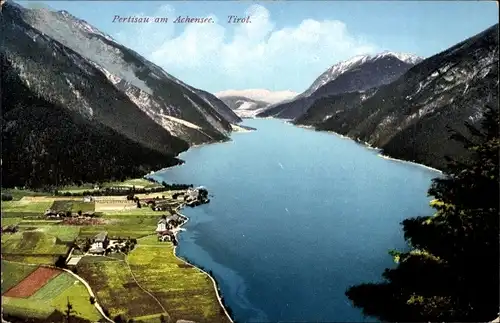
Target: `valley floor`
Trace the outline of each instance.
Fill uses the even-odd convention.
[[[101,196],[90,202],[82,202],[84,197],[38,196],[33,192],[9,190],[16,200],[2,202],[2,303],[4,315],[38,318],[42,321],[49,318],[56,311],[64,312],[68,301],[73,305],[73,315],[92,322],[104,319],[95,305],[91,303],[89,292],[82,282],[69,273],[53,267],[59,257],[77,259],[69,263],[69,268],[87,283],[95,295],[95,301],[109,318],[114,319],[119,315],[126,320],[132,319],[136,322],[160,322],[161,316],[168,322],[175,322],[180,319],[202,322],[230,322],[220,304],[211,279],[207,274],[177,258],[172,242],[159,242],[155,230],[160,217],[182,206],[183,202],[173,198],[173,194],[183,192],[171,190],[147,194],[135,194],[140,200],[158,198],[169,205],[168,211],[155,211],[145,204],[139,209],[136,202],[127,200],[125,196]],[[77,245],[93,240],[100,232],[106,232],[109,238],[135,242],[130,249],[103,255],[90,255],[81,251]],[[75,213],[79,211],[96,213],[93,218],[75,217],[49,220],[44,214],[46,210],[58,208]],[[137,188],[149,184],[140,180],[132,180],[112,185],[133,185]],[[77,191],[83,188],[65,188],[71,191]]]

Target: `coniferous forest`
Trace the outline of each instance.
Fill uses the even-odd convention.
[[[451,139],[458,141],[471,153],[467,162],[458,161],[448,158],[448,165],[443,178],[435,178],[428,192],[434,199],[431,203],[436,212],[433,216],[409,218],[402,222],[405,239],[410,247],[408,252],[389,251],[398,265],[394,268],[385,270],[383,274],[384,281],[380,283],[368,283],[350,287],[345,293],[355,306],[362,309],[364,314],[387,322],[405,321],[421,321],[482,322],[489,321],[499,313],[499,151],[500,147],[498,107],[487,109],[481,129],[477,129],[468,124],[466,126],[470,134],[463,134],[451,131]]]

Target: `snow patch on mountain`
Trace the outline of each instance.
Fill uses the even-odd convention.
[[[299,97],[305,97],[309,96],[325,84],[334,80],[341,75],[365,63],[378,60],[383,58],[392,57],[397,59],[405,63],[413,65],[423,60],[423,58],[412,54],[386,51],[381,53],[373,55],[359,55],[338,63],[334,65],[318,77],[306,91],[299,95]]]
[[[239,109],[233,111],[241,118],[254,118],[261,112],[265,110],[266,109],[261,108],[260,109],[250,110],[241,110]]]
[[[230,90],[222,91],[215,93],[215,97],[222,98],[230,96],[244,97],[248,98],[252,100],[261,101],[273,104],[287,100],[293,99],[297,94],[296,92],[285,90],[287,91],[271,91],[264,89],[248,89],[244,90]]]
[[[408,64],[416,64],[422,61],[425,58],[409,53],[404,53],[396,52],[387,51],[371,56],[369,56],[370,60],[374,60],[386,57],[394,57]]]
[[[161,116],[169,119],[177,123],[179,123],[187,127],[198,130],[201,130],[202,128],[192,123],[182,119],[177,118],[167,115],[163,115]]]
[[[151,96],[147,93],[135,87],[126,81],[122,85],[127,87],[125,93],[129,98],[135,104],[154,121],[175,136],[182,139],[188,139],[190,136],[189,129],[195,130],[210,138],[199,126],[188,121],[166,114],[164,113],[174,113],[178,110],[174,107],[165,105],[161,105]],[[107,75],[110,79],[113,75]]]
[[[235,110],[253,110],[253,109],[257,104],[253,102],[244,101],[240,100],[239,100],[235,103],[241,103],[241,105]]]

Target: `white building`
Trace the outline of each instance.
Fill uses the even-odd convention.
[[[167,230],[167,221],[164,219],[160,219],[158,222],[156,232],[162,232]]]

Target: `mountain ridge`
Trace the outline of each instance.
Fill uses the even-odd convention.
[[[369,94],[360,92],[327,96],[314,102],[309,110],[293,122],[297,124],[310,125],[319,130],[330,130],[381,148],[384,154],[395,158],[417,162],[442,170],[446,165],[445,156],[449,155],[460,158],[467,158],[466,153],[461,146],[449,140],[447,126],[456,130],[465,131],[463,123],[467,121],[474,125],[478,123],[487,104],[498,108],[498,24],[497,24],[415,65],[394,82],[370,90]]]
[[[219,112],[225,110],[226,115],[231,115],[233,123],[241,121],[230,109],[217,102],[217,106],[211,106],[215,99],[212,95],[192,87],[177,79],[155,64],[149,61],[133,50],[118,43],[112,38],[86,22],[64,11],[52,11],[45,9],[26,9],[18,6],[19,17],[33,27],[75,51],[102,69],[113,84],[120,83],[120,90],[128,95],[132,101],[137,102],[131,95],[146,97],[139,106],[144,111],[157,116],[153,120],[170,132],[177,126],[165,121],[161,115],[166,115],[193,123],[203,128],[205,133],[210,133],[210,137],[200,141],[198,131],[194,129],[182,129],[181,139],[194,144],[215,141],[227,136],[231,130],[229,122],[222,117]]]
[[[403,54],[391,52],[383,52],[375,55],[361,55],[335,64],[324,72],[312,83],[310,87],[293,99],[287,102],[279,103],[271,106],[267,109],[256,116],[261,117],[274,117],[286,119],[294,119],[305,113],[313,103],[316,100],[324,96],[366,90],[392,82],[413,66],[413,62],[417,61],[421,58],[407,54]]]
[[[0,21],[3,39],[1,50],[3,96],[2,132],[4,145],[2,156],[2,174],[4,187],[21,186],[44,187],[84,181],[99,181],[143,175],[148,172],[181,163],[176,155],[194,145],[227,140],[232,128],[231,123],[242,121],[225,104],[210,93],[192,87],[172,77],[162,69],[88,24],[64,12],[55,12],[44,9],[27,9],[10,1],[2,4]],[[65,153],[58,147],[69,147]],[[60,126],[56,122],[57,118],[62,120]],[[48,18],[52,26],[46,24]]]
[[[232,97],[236,96],[239,97],[245,97],[254,101],[260,101],[265,102],[269,104],[273,104],[292,99],[298,94],[292,91],[287,90],[283,91],[272,91],[265,89],[246,89],[244,90],[228,90],[222,91],[215,93],[215,96],[219,98]]]
[[[282,102],[286,102],[293,99],[298,94],[292,91],[272,91],[264,89],[248,89],[244,90],[228,90],[215,93],[215,95],[229,107],[239,116],[242,118],[252,118],[275,104]]]

